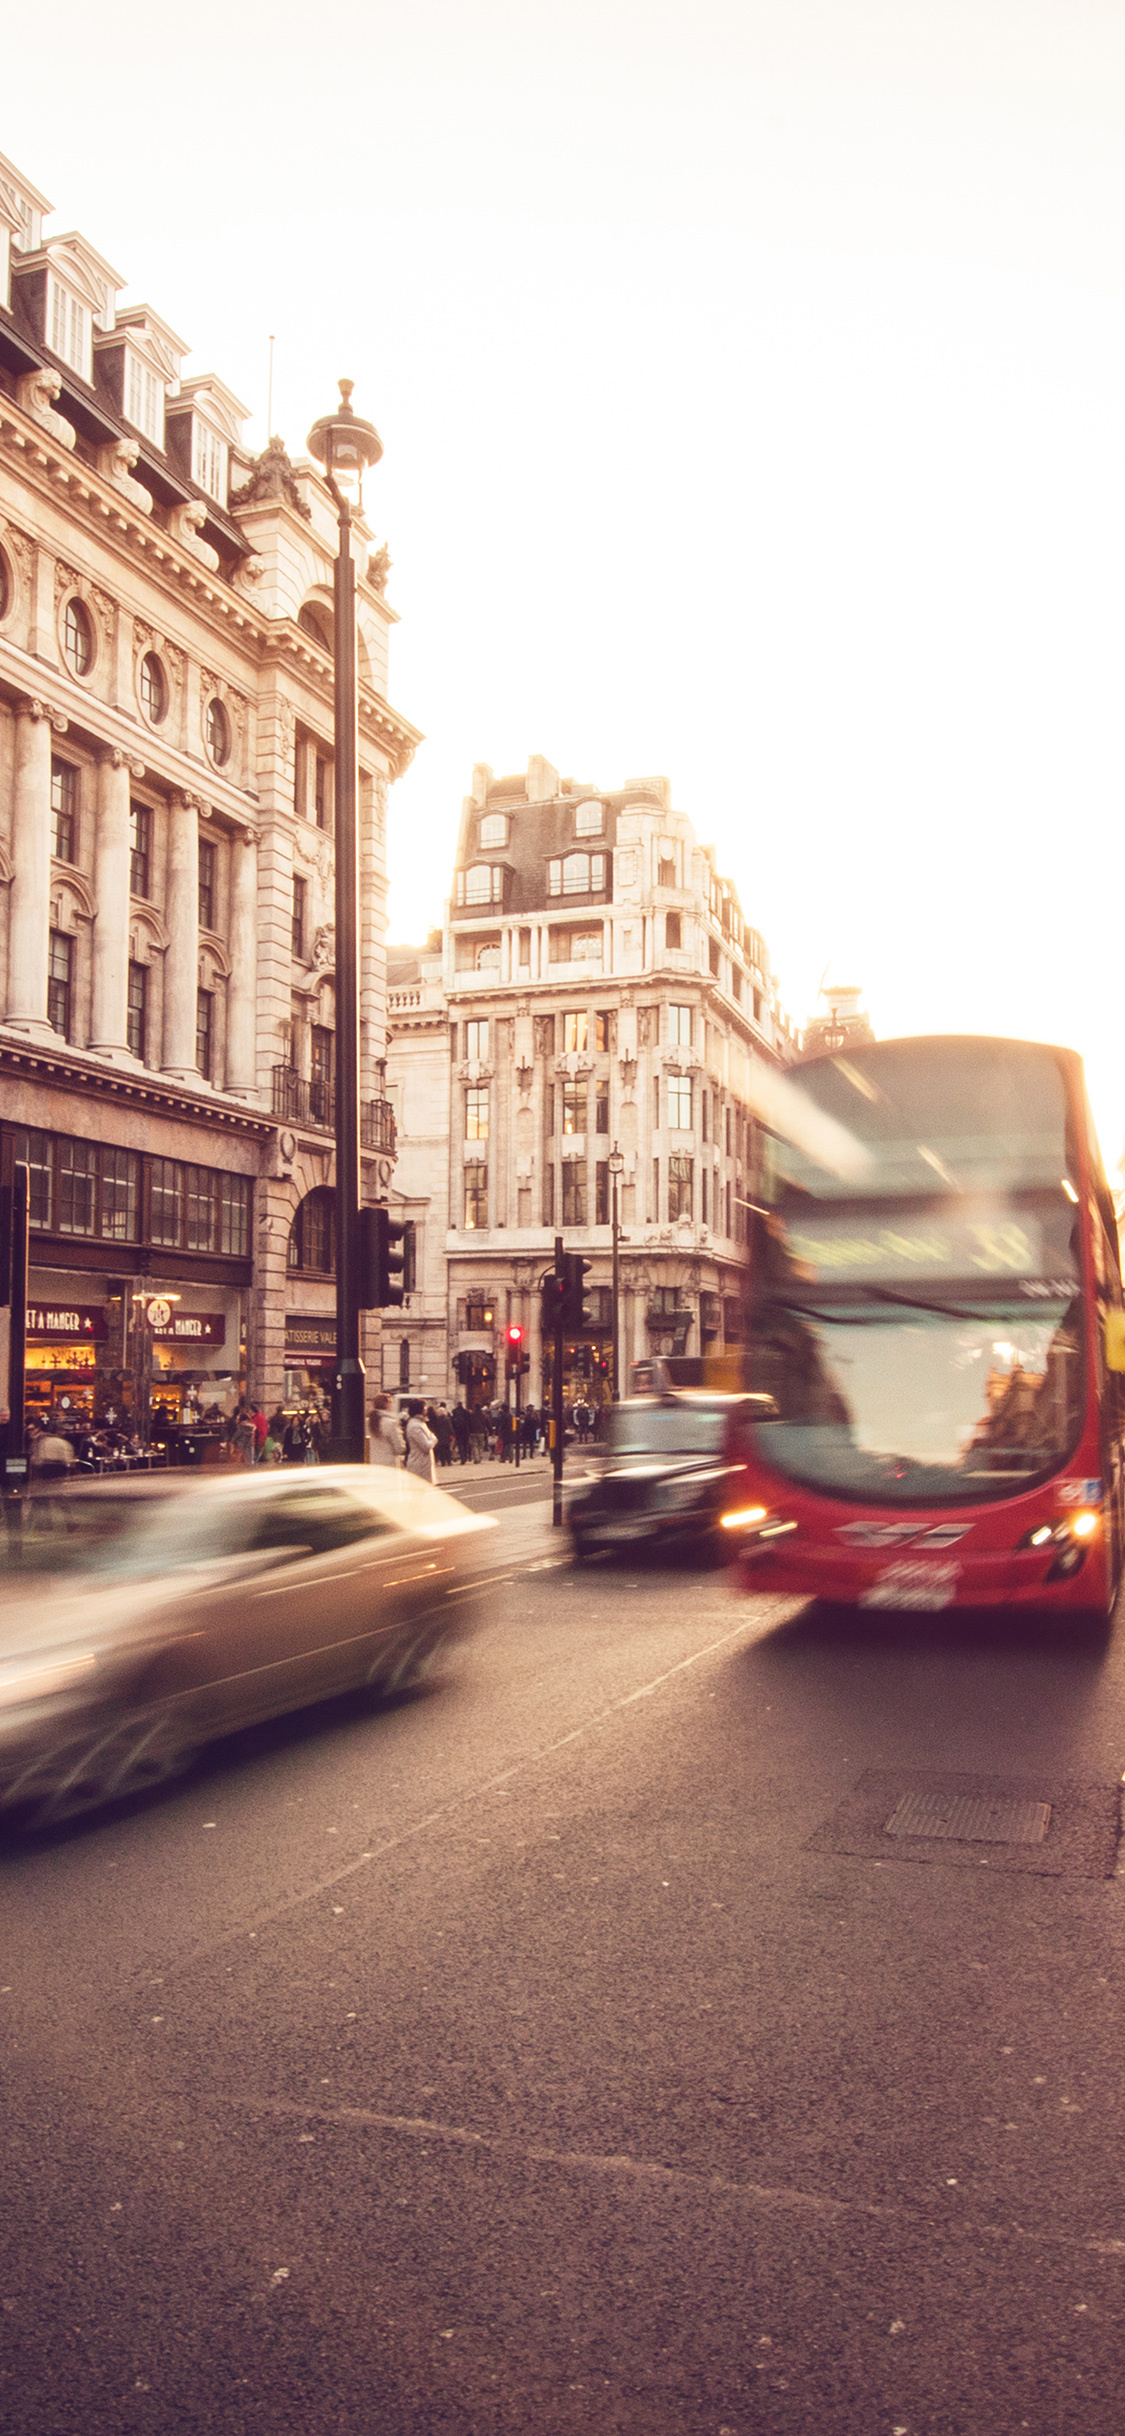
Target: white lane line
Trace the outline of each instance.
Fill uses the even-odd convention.
[[[179,1962],[167,1962],[165,1969],[184,1971],[329,1892],[345,1880],[470,1807],[492,1791],[529,1772],[640,1701],[654,1696],[661,1688],[753,1629],[754,1617],[744,1614],[732,1629],[634,1691],[609,1704],[562,1737],[531,1752],[505,1770],[438,1807],[327,1876],[257,1913],[191,1952]]]
[[[723,2174],[672,2168],[623,2153],[611,2154],[553,2149],[446,2124],[359,2107],[329,2108],[289,2101],[224,2094],[219,2101],[245,2112],[286,2119],[313,2120],[329,2125],[373,2127],[448,2146],[473,2148],[535,2164],[631,2180],[643,2184],[749,2198],[758,2208],[811,2214],[824,2221],[857,2217],[898,2219],[905,2211],[864,2202],[846,2202],[803,2191],[742,2181]]]
[[[369,2127],[436,2144],[477,2150],[579,2174],[593,2174],[636,2184],[649,2193],[664,2190],[743,2200],[761,2213],[804,2215],[826,2224],[861,2219],[933,2226],[934,2211],[854,2200],[844,2201],[792,2187],[764,2185],[715,2172],[675,2168],[626,2154],[551,2149],[532,2142],[520,2142],[458,2126],[361,2107],[320,2107],[295,2101],[224,2095],[218,2101],[242,2112],[293,2120],[313,2120],[329,2125]],[[1036,2230],[1021,2222],[967,2224],[959,2208],[953,2222],[959,2242],[967,2237],[1017,2241],[1040,2247],[1062,2248],[1112,2260],[1125,2260],[1125,2240]]]

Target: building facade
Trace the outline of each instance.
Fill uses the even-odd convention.
[[[44,235],[47,201],[13,165],[0,161],[0,887],[0,1175],[26,1159],[31,1175],[28,1403],[76,1418],[184,1418],[249,1390],[263,1401],[308,1396],[333,1370],[332,1271],[334,953],[332,583],[338,525],[319,472],[273,440],[255,461],[241,444],[246,410],[217,377],[183,377],[184,343],[149,306],[120,304],[121,279],[80,234]],[[366,1198],[388,1187],[395,1143],[383,1090],[385,837],[388,788],[419,739],[387,703],[388,558],[359,522],[359,587],[362,1081]]]
[[[446,1024],[447,1125],[444,1145],[429,1125],[427,1150],[414,1154],[410,1077],[425,1054],[434,1098],[439,1007],[436,974],[404,984],[431,996],[410,1009],[392,992],[387,1084],[399,1118],[403,1166],[434,1207],[445,1188],[447,1387],[480,1402],[503,1390],[503,1329],[518,1320],[531,1355],[526,1391],[538,1400],[549,1388],[550,1352],[540,1338],[540,1283],[558,1235],[588,1259],[589,1327],[565,1348],[566,1392],[608,1393],[612,1364],[612,1152],[619,1152],[619,1341],[623,1390],[634,1365],[657,1353],[717,1354],[741,1343],[746,1245],[756,1157],[754,1069],[789,1064],[796,1046],[771,977],[766,947],[663,779],[639,779],[612,793],[564,779],[538,756],[521,777],[498,779],[481,765],[462,813],[453,890],[443,931],[441,997]]]

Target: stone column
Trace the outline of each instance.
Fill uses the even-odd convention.
[[[46,1013],[50,915],[50,773],[52,732],[65,732],[67,721],[40,700],[24,698],[17,704],[15,726],[14,788],[11,845],[13,876],[9,893],[9,943],[7,1019],[25,1028],[49,1032]]]
[[[129,942],[130,865],[130,779],[143,775],[144,764],[130,761],[118,748],[108,748],[100,759],[95,868],[97,907],[93,928],[93,972],[91,1047],[105,1054],[127,1052],[127,1001]]]
[[[231,841],[231,905],[229,943],[231,972],[227,998],[227,1042],[225,1086],[228,1091],[249,1094],[256,1088],[257,920],[257,833],[249,828]]]
[[[197,1083],[196,1036],[198,977],[198,855],[200,806],[198,799],[177,792],[169,805],[165,921],[169,937],[164,969],[163,1070],[184,1081]]]

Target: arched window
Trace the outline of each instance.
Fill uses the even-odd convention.
[[[306,601],[300,608],[297,621],[300,629],[312,637],[326,653],[332,653],[334,646],[334,631],[332,615],[326,606],[316,601]]]
[[[305,1196],[294,1215],[288,1243],[288,1265],[290,1269],[329,1275],[335,1272],[334,1216],[335,1195],[332,1187],[318,1187]]]

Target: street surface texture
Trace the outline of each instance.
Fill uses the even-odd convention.
[[[0,2259],[0,2423],[23,2436],[353,2435],[629,2432],[627,2436],[1121,2436],[1125,2153],[1121,2101],[1124,1880],[1114,1874],[1113,1802],[1125,1746],[1122,1658],[1046,1626],[927,1617],[844,1619],[792,1600],[741,1597],[721,1572],[691,1565],[572,1568],[550,1524],[540,1486],[489,1535],[484,1625],[445,1689],[371,1713],[346,1702],[226,1742],[178,1789],[45,1843],[1,1849],[5,2176]],[[990,1865],[999,1849],[885,1838],[862,1809],[943,1781],[1075,1803],[1074,1869]],[[503,1510],[515,1481],[474,1485]]]

